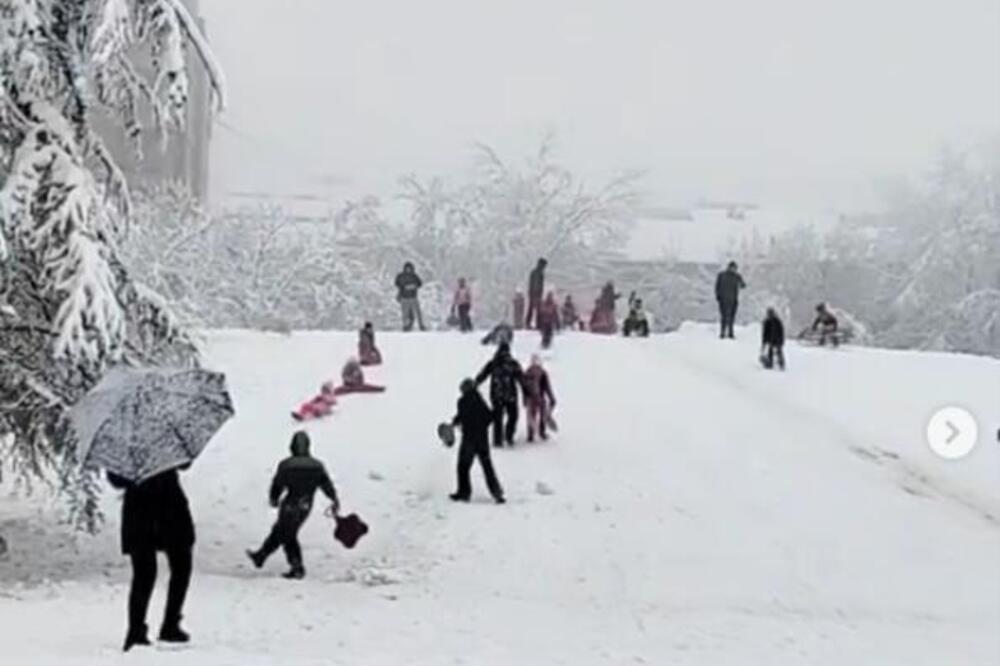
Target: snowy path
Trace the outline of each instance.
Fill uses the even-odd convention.
[[[374,530],[355,552],[332,546],[328,522],[317,513],[302,533],[309,578],[299,585],[279,579],[280,557],[259,573],[245,565],[241,550],[260,541],[272,516],[265,503],[266,484],[292,430],[286,414],[351,352],[353,335],[300,334],[289,337],[214,332],[209,339],[209,360],[229,374],[239,414],[184,479],[198,524],[197,570],[186,621],[197,640],[182,656],[188,664],[846,664],[995,664],[1000,662],[999,487],[1000,455],[985,443],[963,462],[946,464],[932,457],[921,437],[925,418],[936,406],[954,401],[982,415],[997,414],[998,362],[952,356],[791,349],[789,374],[765,373],[755,366],[751,331],[738,343],[721,343],[700,327],[638,342],[574,335],[561,338],[550,365],[560,400],[558,414],[563,430],[554,443],[498,452],[494,458],[511,503],[501,508],[488,503],[476,469],[473,479],[479,501],[466,506],[450,505],[454,453],[437,445],[432,426],[452,413],[458,380],[485,360],[475,340],[448,335],[383,336],[389,365],[370,374],[391,387],[384,396],[347,396],[332,419],[311,426],[316,454],[328,462],[346,505],[370,521]],[[74,543],[52,535],[50,513],[38,513],[41,531],[24,520],[40,510],[27,503],[1,509],[15,551],[0,566],[0,661],[19,664],[100,664],[117,662],[127,573],[116,551],[117,505],[108,498],[109,527],[103,535]],[[171,652],[129,655],[128,663],[178,663]],[[43,628],[54,614],[74,620],[53,636]],[[43,546],[28,565],[19,551]],[[535,340],[518,340],[522,358]]]

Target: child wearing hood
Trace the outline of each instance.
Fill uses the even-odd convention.
[[[283,548],[290,568],[284,577],[290,579],[301,579],[306,575],[298,538],[298,533],[311,511],[316,490],[321,490],[331,502],[334,514],[339,510],[339,502],[335,488],[322,462],[310,455],[310,441],[306,432],[300,431],[294,434],[290,447],[290,455],[278,465],[269,490],[270,505],[278,509],[278,517],[270,533],[257,551],[247,550],[247,556],[258,570],[278,548]]]
[[[342,369],[342,385],[338,387],[334,391],[336,395],[343,395],[351,393],[377,393],[385,391],[385,387],[365,383],[364,375],[362,367],[358,359],[351,357],[345,364]]]
[[[380,365],[382,362],[382,357],[380,352],[375,343],[375,333],[373,325],[370,321],[364,324],[363,328],[359,330],[358,349],[358,355],[361,366],[367,366]]]

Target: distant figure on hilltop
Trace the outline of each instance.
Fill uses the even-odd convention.
[[[549,292],[540,307],[537,317],[538,327],[541,333],[541,345],[543,349],[548,349],[551,345],[555,332],[561,328],[561,324],[559,314],[559,307],[553,292]]]
[[[811,330],[813,333],[818,335],[818,343],[823,347],[829,340],[835,346],[839,346],[839,338],[838,334],[839,324],[838,320],[825,303],[821,303],[816,306],[816,317],[812,325]]]
[[[380,365],[382,362],[382,356],[375,343],[375,332],[372,322],[366,322],[359,332],[358,349],[358,355],[361,365],[366,366]]]
[[[591,332],[602,334],[614,334],[617,330],[617,322],[615,316],[615,304],[621,295],[615,292],[614,282],[609,281],[603,287],[592,311],[590,326]]]
[[[567,294],[561,309],[561,318],[563,326],[568,330],[574,330],[578,328],[581,322],[577,309],[571,294]]]
[[[397,290],[397,299],[400,304],[403,330],[408,332],[412,330],[415,322],[418,323],[421,331],[427,331],[423,320],[418,293],[423,284],[415,269],[413,263],[408,261],[404,264],[402,272],[396,276],[395,283]]]
[[[771,369],[776,365],[781,370],[785,370],[785,359],[783,351],[785,340],[784,325],[774,308],[768,308],[762,327],[762,339],[761,362],[764,368]]]
[[[525,328],[525,312],[526,304],[524,294],[519,289],[514,294],[512,303],[513,309],[512,317],[513,321],[513,326],[515,330],[521,330]]]
[[[734,325],[739,303],[739,292],[747,286],[738,270],[736,262],[730,261],[726,269],[718,274],[715,287],[715,293],[720,313],[720,338],[734,338]]]
[[[545,287],[545,270],[547,266],[547,260],[544,258],[540,258],[529,276],[528,302],[528,309],[525,323],[527,328],[538,328],[537,316],[542,304]]]
[[[458,279],[458,285],[455,292],[452,307],[452,311],[457,317],[460,332],[470,332],[474,329],[471,318],[472,294],[465,278]]]
[[[625,337],[630,337],[634,335],[640,337],[648,337],[650,333],[650,328],[648,318],[645,312],[642,299],[637,297],[634,291],[629,300],[630,309],[623,325],[623,332]]]

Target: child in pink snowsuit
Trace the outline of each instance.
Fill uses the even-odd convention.
[[[323,383],[319,394],[299,406],[300,407],[291,414],[297,420],[308,420],[315,419],[330,415],[333,410],[333,406],[337,404],[336,393],[333,383],[328,381]]]
[[[540,357],[536,354],[532,356],[530,366],[525,370],[524,393],[524,401],[527,413],[528,431],[527,442],[533,442],[537,431],[542,440],[547,440],[547,427],[555,426],[551,414],[556,404],[548,373],[542,365]]]
[[[381,386],[366,384],[364,380],[364,374],[360,363],[356,358],[351,358],[345,364],[342,370],[342,385],[336,388],[333,392],[337,395],[344,395],[350,393],[373,393],[385,391],[385,387]]]

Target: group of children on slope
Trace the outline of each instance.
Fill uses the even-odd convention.
[[[550,378],[538,354],[534,355],[526,371],[513,356],[508,342],[501,341],[496,352],[474,379],[466,378],[461,383],[456,413],[450,425],[462,429],[457,461],[457,489],[449,497],[455,501],[469,501],[471,494],[470,470],[473,463],[478,460],[483,471],[489,492],[497,503],[504,503],[504,494],[490,457],[489,432],[492,425],[494,447],[514,446],[519,413],[518,391],[520,390],[527,413],[527,442],[533,442],[536,434],[543,440],[548,439],[548,431],[557,427],[552,415],[556,401]],[[478,385],[490,380],[490,404],[479,394]],[[446,446],[453,444],[454,438],[448,427],[441,429]]]
[[[385,386],[366,383],[362,366],[373,366],[382,364],[382,356],[375,343],[375,334],[372,322],[366,322],[363,328],[359,331],[358,356],[349,358],[341,370],[341,386],[336,386],[333,381],[327,381],[322,384],[319,393],[301,404],[291,415],[295,420],[302,421],[320,418],[331,414],[339,396],[355,393],[380,393],[385,391]]]

